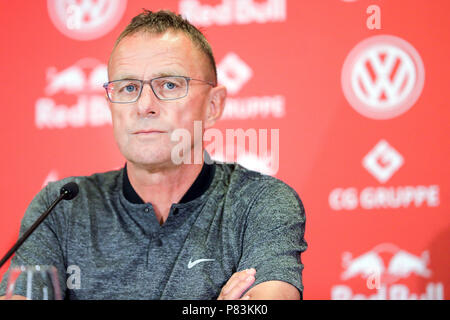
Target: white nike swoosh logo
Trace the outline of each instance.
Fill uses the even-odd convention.
[[[188,269],[190,269],[199,263],[209,261],[215,261],[215,259],[199,259],[192,262],[191,259],[188,263]]]

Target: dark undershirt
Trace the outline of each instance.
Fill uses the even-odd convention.
[[[211,164],[204,163],[201,171],[194,182],[179,202],[180,203],[185,203],[193,200],[197,198],[203,194],[209,187],[213,179],[215,171],[215,166]],[[126,165],[125,163],[123,178],[123,190],[125,198],[130,202],[136,204],[143,204],[145,203],[136,192],[132,186],[129,180],[127,173]]]

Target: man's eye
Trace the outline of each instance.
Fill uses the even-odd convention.
[[[163,88],[166,89],[172,90],[172,89],[176,88],[176,84],[172,82],[166,82],[163,84]]]
[[[135,86],[130,84],[130,85],[125,86],[124,88],[125,92],[130,93],[134,92],[136,89],[136,87]]]

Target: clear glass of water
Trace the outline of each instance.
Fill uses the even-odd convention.
[[[10,299],[15,295],[25,296],[29,300],[61,300],[61,291],[59,282],[57,269],[53,266],[43,265],[35,265],[33,266],[19,266],[11,268],[8,279],[5,299]]]

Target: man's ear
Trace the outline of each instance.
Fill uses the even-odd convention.
[[[226,86],[217,86],[212,88],[210,92],[210,96],[207,107],[205,117],[205,129],[213,126],[220,118],[224,110],[227,93]]]

